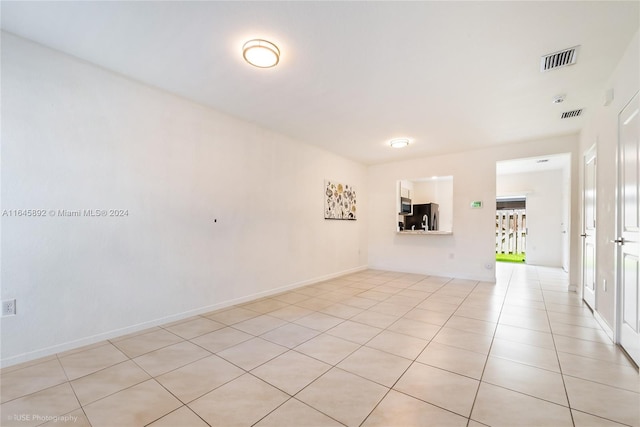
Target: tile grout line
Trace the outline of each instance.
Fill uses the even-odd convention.
[[[514,272],[511,269],[507,283],[507,285],[500,309],[500,313],[496,322],[496,327],[495,327],[486,357],[485,362],[483,366],[478,385],[469,414],[467,422],[467,427],[468,427],[472,420],[472,416],[476,403],[480,388],[483,382],[484,373],[486,369],[493,345],[495,337],[500,321],[505,304],[506,300],[513,276]],[[496,277],[496,286],[499,280]]]

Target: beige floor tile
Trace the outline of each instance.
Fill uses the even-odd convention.
[[[327,331],[326,333],[335,336],[360,344],[364,344],[382,331],[382,329],[348,320]]]
[[[385,303],[401,305],[407,306],[410,309],[414,308],[418,304],[425,298],[421,298],[413,296],[407,295],[403,295],[401,292],[397,294],[390,297],[389,299],[385,300]],[[408,292],[412,292],[420,294],[420,291],[413,291],[409,290]],[[406,290],[403,292],[407,292]],[[425,297],[429,295],[425,295]]]
[[[385,330],[365,344],[368,347],[373,348],[412,360],[414,360],[422,351],[428,343],[429,341],[407,335]]]
[[[302,391],[296,396],[296,398],[348,426],[359,426],[387,392],[387,388],[365,379],[339,369],[333,368]]]
[[[277,328],[286,324],[287,322],[281,319],[267,315],[262,315],[257,317],[234,324],[232,328],[238,329],[242,331],[256,336],[261,335],[269,331]]]
[[[610,420],[632,426],[640,426],[640,394],[625,390],[581,379],[568,376],[564,376],[565,383],[571,408]]]
[[[431,324],[439,326],[443,326],[448,320],[451,316],[451,314],[417,308],[410,311],[402,317],[405,318],[420,321]]]
[[[561,335],[580,339],[593,341],[608,344],[612,342],[602,329],[597,329],[565,324],[555,323],[552,326],[552,331],[554,335]]]
[[[54,358],[45,362],[24,367],[16,371],[3,372],[0,378],[0,398],[2,403],[66,382],[67,378],[63,369],[58,360]]]
[[[500,310],[495,308],[481,308],[477,307],[463,306],[458,309],[455,313],[458,317],[459,316],[492,322],[498,322],[500,315]]]
[[[266,298],[254,302],[250,302],[242,305],[241,307],[247,309],[258,312],[264,314],[280,309],[289,305],[290,304],[280,300],[270,298]]]
[[[378,303],[377,301],[357,296],[352,297],[347,299],[342,302],[343,304],[354,307],[362,309],[368,309]]]
[[[519,392],[564,406],[568,406],[566,394],[562,377],[560,373],[553,372],[499,358],[489,357],[487,364],[481,381]]]
[[[532,346],[515,342],[502,340],[497,338],[493,342],[490,355],[496,357],[506,359],[544,369],[550,370],[556,372],[560,372],[557,356],[555,350]]]
[[[431,296],[424,301],[417,305],[416,308],[439,312],[452,315],[458,308],[458,304],[451,304],[435,300],[432,300],[433,296]]]
[[[253,336],[244,332],[238,330],[231,327],[227,327],[198,337],[190,341],[214,353],[221,351],[254,338]]]
[[[419,356],[416,360],[421,363],[459,374],[476,379],[480,379],[486,362],[487,356],[484,354],[449,346],[435,342],[431,342]]]
[[[154,380],[149,380],[142,383],[85,406],[84,410],[93,427],[134,426],[143,426],[179,408],[182,404],[173,396]]]
[[[149,427],[208,427],[208,424],[206,423],[197,415],[187,407],[184,406],[166,415],[153,423],[149,424]]]
[[[320,334],[321,332],[313,329],[307,328],[303,326],[291,323],[289,323],[261,335],[262,338],[277,344],[290,348],[296,347],[297,346]]]
[[[401,318],[387,328],[387,330],[407,335],[426,340],[432,339],[439,331],[441,327],[439,326],[416,320],[405,318]]]
[[[54,417],[67,414],[81,407],[71,387],[67,382],[8,402],[0,405],[0,425],[8,427],[18,426],[27,427],[39,425],[49,421]]]
[[[395,303],[388,302],[390,301],[388,300],[394,297],[389,298],[389,299],[377,304],[369,309],[369,311],[374,312],[390,315],[391,316],[400,317],[404,315],[413,309],[413,306],[409,306],[405,304]]]
[[[356,315],[349,320],[356,322],[361,323],[378,328],[385,329],[396,321],[401,317],[399,316],[375,312],[373,308]]]
[[[91,427],[91,425],[83,410],[82,409],[78,409],[69,413],[61,415],[42,425],[42,427]]]
[[[424,401],[448,410],[465,417],[469,416],[478,387],[479,381],[453,373],[415,362],[407,371],[394,387],[394,389]]]
[[[221,357],[234,364],[248,371],[272,359],[288,350],[287,348],[259,338],[255,338],[232,347],[217,353]]]
[[[600,360],[625,366],[632,366],[628,358],[620,348],[612,343],[608,344],[557,335],[554,338],[557,351],[567,353],[574,354],[594,359]]]
[[[475,319],[459,316],[454,314],[447,322],[444,326],[446,327],[483,335],[493,336],[496,329],[496,323]]]
[[[311,310],[293,305],[289,305],[289,306],[270,312],[269,315],[289,322],[292,322],[305,316],[313,312]]]
[[[293,398],[292,398],[268,415],[255,425],[255,427],[300,427],[304,424],[304,427],[343,427],[343,425],[305,404]]]
[[[404,289],[396,295],[406,297],[408,297],[412,299],[416,304],[415,305],[419,304],[421,302],[431,295],[431,294],[432,293],[423,291],[410,289]]]
[[[331,365],[335,365],[359,348],[359,344],[326,334],[322,334],[306,342],[295,348],[295,350]]]
[[[315,380],[321,375],[331,368],[331,366],[301,353],[294,351],[289,351],[254,369],[251,373],[288,394],[293,395]]]
[[[215,312],[204,316],[205,317],[218,322],[222,323],[226,325],[232,325],[249,319],[254,318],[260,315],[260,313],[254,311],[239,307],[234,307],[229,309]]]
[[[295,321],[294,323],[313,329],[320,331],[325,331],[345,321],[344,319],[326,314],[317,312],[314,312]]]
[[[499,319],[499,324],[506,325],[529,329],[541,332],[551,333],[551,329],[545,312],[541,312],[542,318],[538,317],[534,318],[526,316],[517,315],[509,314],[502,313]]]
[[[300,302],[295,305],[301,307],[306,308],[313,311],[318,311],[328,307],[338,301],[334,300],[324,299],[325,294],[315,298],[311,298]]]
[[[552,312],[548,312],[549,319],[552,325],[558,323],[573,325],[584,327],[589,327],[599,329],[600,327],[597,322],[592,316],[578,315],[573,315],[564,313]]]
[[[165,328],[169,331],[185,339],[191,339],[205,334],[225,327],[225,325],[221,323],[202,317],[198,317],[198,318]]]
[[[453,305],[457,307],[463,302],[464,298],[463,296],[457,296],[443,293],[445,288],[443,288],[438,291],[433,293],[428,299],[427,301],[433,303],[441,303]]]
[[[210,355],[211,353],[192,343],[188,342],[181,342],[143,355],[134,359],[136,363],[152,376],[157,376],[178,368],[195,361],[201,359]]]
[[[488,425],[472,420],[469,420],[467,427],[483,427]]]
[[[129,360],[70,382],[73,388],[79,401],[83,405],[90,403],[147,380],[151,377],[132,361]]]
[[[284,302],[290,304],[294,304],[309,298],[309,296],[294,292],[287,292],[285,293],[273,296],[272,298],[276,300]]]
[[[127,339],[114,342],[115,346],[129,357],[133,358],[170,345],[183,341],[183,339],[165,330],[159,329],[152,332],[140,335],[137,335]]]
[[[490,336],[462,331],[457,329],[449,328],[445,326],[440,331],[433,339],[433,341],[443,344],[479,353],[488,354],[492,341],[492,337]]]
[[[378,350],[366,347],[361,347],[337,365],[337,367],[388,387],[392,387],[409,366],[411,362],[410,360],[400,357]]]
[[[251,426],[289,399],[288,395],[250,374],[246,374],[214,390],[189,404],[190,408],[212,426],[237,427]]]
[[[574,427],[621,427],[625,425],[591,415],[575,410],[571,410],[574,422]]]
[[[316,297],[325,293],[327,292],[325,291],[314,288],[311,286],[305,286],[307,287],[302,287],[294,290],[293,292],[308,296],[309,297]]]
[[[58,359],[58,355],[53,355],[44,357],[34,360],[32,360],[4,367],[0,369],[0,375],[2,375],[18,370],[28,367]]]
[[[498,427],[502,426],[509,427],[521,426],[554,427],[573,426],[571,415],[569,408],[558,405],[526,395],[488,384],[482,383],[471,415],[472,419],[488,425]]]
[[[114,343],[121,341],[127,340],[134,337],[139,336],[145,335],[150,333],[153,332],[161,331],[163,329],[158,326],[148,328],[130,333],[128,334],[122,335],[108,340],[109,342]],[[73,350],[69,351],[73,353]]]
[[[391,296],[391,294],[374,290],[369,290],[356,295],[359,297],[368,299],[379,302],[383,301],[387,299]]]
[[[359,308],[351,306],[342,303],[338,303],[321,310],[322,313],[344,319],[349,319],[363,312],[363,310]]]
[[[198,398],[220,386],[244,374],[243,370],[226,361],[218,356],[212,355],[157,377],[156,380],[184,403],[188,403]]]
[[[504,340],[516,342],[549,349],[555,349],[553,337],[551,333],[546,333],[523,328],[501,324],[497,326],[495,337]]]
[[[558,355],[563,374],[604,384],[640,393],[640,377],[637,370],[630,366],[624,366],[599,360],[584,357],[573,354],[558,352]]]
[[[467,418],[455,414],[401,393],[391,390],[388,395],[384,398],[363,424],[363,427],[390,427],[388,426],[423,427],[439,426],[446,427],[467,427]]]
[[[119,350],[113,345],[109,343],[108,344],[60,358],[60,362],[70,380],[72,380],[127,360],[127,356]]]
[[[69,350],[62,352],[56,354],[58,355],[54,355],[53,358],[60,358],[71,355],[75,353],[83,352],[89,350],[109,344],[109,340],[103,340],[98,342],[91,344],[79,347],[73,348]]]

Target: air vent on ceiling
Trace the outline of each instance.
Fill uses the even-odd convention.
[[[576,46],[543,56],[542,55],[540,64],[541,70],[539,71],[543,72],[562,67],[572,65],[576,63],[578,50],[579,46]]]
[[[582,109],[579,109],[575,110],[564,112],[561,115],[561,119],[564,119],[576,117],[580,116],[583,110]]]

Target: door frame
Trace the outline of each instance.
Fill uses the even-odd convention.
[[[596,212],[597,202],[597,144],[594,143],[590,148],[585,151],[582,157],[583,172],[582,183],[582,203],[581,210],[582,216],[580,274],[580,297],[589,307],[593,312],[597,312],[597,273],[596,269],[597,265],[597,246],[596,242],[597,234],[597,230],[596,226],[597,220]],[[586,265],[585,261],[586,257],[587,239],[587,218],[586,199],[587,175],[586,167],[588,158],[594,160],[594,184],[594,193],[592,197],[593,201],[593,214],[594,218],[593,231],[593,261],[594,265],[593,278],[594,282],[593,299],[591,303],[585,298]]]
[[[620,192],[623,185],[621,163],[622,163],[621,140],[621,134],[620,119],[623,112],[626,108],[640,96],[640,91],[634,94],[630,99],[622,108],[618,114],[616,151],[615,164],[616,182],[615,205],[615,240],[619,239],[623,235],[622,214],[621,204],[623,203]],[[614,241],[614,272],[615,276],[614,297],[615,304],[614,311],[614,317],[613,334],[615,343],[624,349],[621,343],[622,335],[622,326],[623,301],[622,299],[623,293],[621,289],[622,265],[621,259],[623,250],[622,245],[618,244]],[[630,353],[627,353],[636,364],[640,365],[640,361],[633,359]]]

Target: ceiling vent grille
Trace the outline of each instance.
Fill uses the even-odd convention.
[[[576,63],[578,50],[579,46],[575,46],[570,48],[557,52],[542,56],[540,64],[541,72],[545,72],[554,69],[560,68],[566,66],[572,65]]]
[[[561,119],[564,119],[576,117],[580,116],[583,110],[582,109],[579,109],[575,110],[564,112],[561,115]]]

